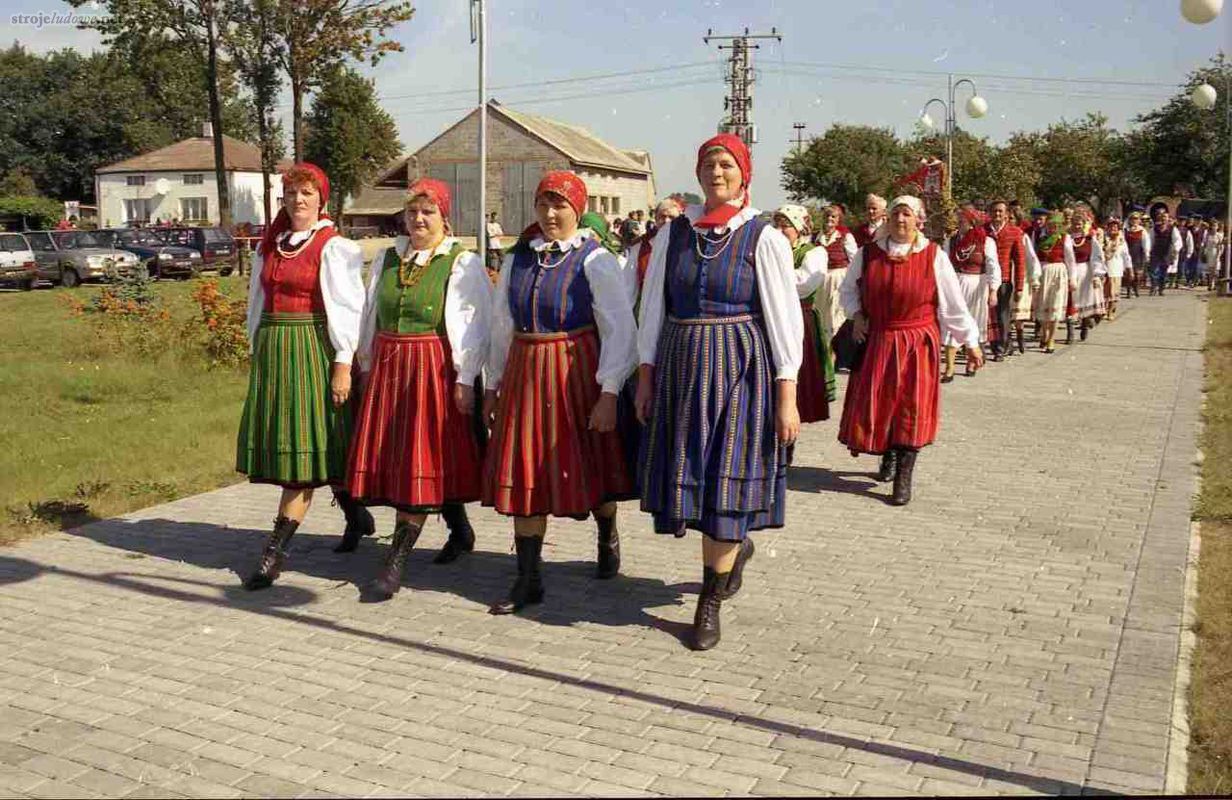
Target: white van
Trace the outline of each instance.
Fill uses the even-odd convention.
[[[34,288],[37,278],[37,263],[30,245],[24,236],[19,233],[0,232],[0,285],[13,285],[27,291]]]

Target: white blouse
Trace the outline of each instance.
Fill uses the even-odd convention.
[[[458,383],[471,386],[480,373],[488,356],[491,322],[492,286],[482,260],[473,251],[464,251],[454,262],[448,280],[443,311],[445,326]],[[393,247],[379,251],[370,264],[367,294],[358,348],[356,354],[361,367],[366,372],[370,367],[378,319],[377,297],[385,260],[390,249],[399,254],[405,252],[409,245],[409,237],[399,236]],[[436,256],[448,254],[458,240],[453,237],[447,237],[433,250],[413,251],[411,257],[416,265],[423,266]]]
[[[328,335],[335,350],[334,363],[350,364],[358,346],[365,296],[362,274],[362,249],[358,243],[340,236],[335,236],[322,248],[319,280],[326,311]],[[254,256],[251,268],[247,315],[247,325],[251,352],[264,308],[265,294],[261,278],[263,270],[263,259],[259,249]],[[316,231],[335,224],[329,219],[321,219],[306,231],[285,233],[279,238],[282,245],[292,247],[302,244]]]
[[[636,367],[636,322],[633,315],[633,300],[636,290],[636,272],[600,245],[587,257],[582,266],[593,296],[593,312],[601,344],[599,362],[595,378],[604,393],[617,394]],[[509,305],[509,279],[515,254],[509,253],[504,258],[492,303],[492,328],[490,349],[486,370],[486,389],[495,390],[500,385],[514,333],[514,321]],[[566,251],[583,246],[589,239],[589,230],[580,230],[570,239],[557,243]],[[545,250],[552,242],[536,236],[529,244],[537,253]]]
[[[1042,265],[1029,236],[1024,233],[1022,241],[1022,245],[1026,260],[1026,272],[1028,284],[1033,288],[1038,286],[1041,282],[1042,278]]]
[[[1106,273],[1110,278],[1122,278],[1127,270],[1132,270],[1132,262],[1127,243],[1122,234],[1119,238],[1110,261],[1105,259]]]
[[[982,275],[987,288],[994,291],[1000,287],[1002,281],[995,237],[987,235],[984,240],[984,271]],[[950,250],[952,239],[947,239],[944,246],[947,256],[951,255]]]
[[[797,292],[800,298],[807,298],[814,294],[824,281],[828,266],[828,254],[825,248],[820,246],[816,246],[805,254],[800,267],[795,269],[795,275]]]
[[[791,247],[781,232],[767,224],[758,238],[754,252],[757,286],[777,379],[795,381],[803,359],[804,326]],[[638,353],[641,364],[654,365],[665,313],[668,238],[671,225],[666,225],[656,234],[643,286],[638,334]],[[734,216],[726,226],[714,230],[719,233],[729,229],[735,231],[758,216],[762,212],[747,206]],[[702,205],[689,205],[684,212],[690,223],[695,223],[705,213]]]
[[[979,346],[980,333],[978,324],[967,308],[954,268],[943,248],[938,247],[933,262],[933,271],[937,289],[938,323],[942,337],[972,348]],[[846,314],[850,317],[861,311],[859,282],[863,274],[863,248],[852,262],[840,287],[840,302]],[[907,256],[909,248],[914,254],[923,251],[931,243],[922,235],[915,238],[914,249],[907,243],[897,243],[884,234],[875,241],[879,246],[895,259]]]

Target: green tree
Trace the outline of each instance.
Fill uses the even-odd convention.
[[[50,228],[61,219],[64,207],[61,203],[48,198],[36,196],[8,196],[0,193],[0,216],[19,216],[25,230]]]
[[[272,220],[271,197],[271,176],[284,152],[282,124],[275,116],[275,104],[281,85],[279,66],[285,45],[277,34],[278,13],[277,0],[228,0],[227,16],[234,23],[227,27],[225,37],[228,51],[234,56],[239,73],[251,89],[251,116],[256,126],[257,140],[262,156],[263,204],[264,221],[268,225]]]
[[[987,201],[998,194],[996,166],[998,149],[982,137],[977,137],[959,128],[955,133],[953,146],[952,183],[952,193],[954,198],[960,201]],[[906,145],[911,162],[918,162],[921,157],[930,156],[945,159],[946,145],[944,136],[937,132],[918,136]]]
[[[1037,138],[1034,134],[1014,133],[1006,145],[998,148],[994,162],[992,184],[994,189],[989,199],[1018,200],[1026,209],[1038,204],[1037,190],[1041,177],[1038,155]]]
[[[356,192],[402,152],[393,118],[379,106],[372,83],[348,67],[337,67],[325,79],[319,91],[314,95],[307,123],[306,157],[326,171],[331,180],[331,204],[334,217],[339,220],[346,196]]]
[[[1232,62],[1221,52],[1208,66],[1191,72],[1184,88],[1161,107],[1138,117],[1135,121],[1141,124],[1140,136],[1133,139],[1125,156],[1126,163],[1145,180],[1146,196],[1159,194],[1172,195],[1178,194],[1208,198],[1226,197],[1229,153],[1228,105],[1232,100]],[[1205,82],[1215,87],[1218,94],[1216,108],[1209,110],[1196,109],[1190,98],[1193,88]]]
[[[35,196],[39,193],[37,186],[27,169],[23,167],[18,167],[8,172],[0,181],[0,196]]]
[[[858,208],[869,191],[888,196],[894,180],[905,172],[908,161],[903,147],[890,129],[851,125],[835,124],[820,137],[813,138],[802,152],[787,155],[782,162],[782,186],[794,200],[825,200],[841,202],[852,208]]]
[[[386,54],[403,50],[402,44],[385,37],[389,30],[412,17],[415,8],[406,0],[277,0],[277,26],[283,45],[280,51],[283,68],[288,78],[292,98],[293,153],[297,161],[302,159],[304,151],[303,102],[308,93],[319,86],[348,58],[375,65]]]
[[[1078,122],[1062,121],[1049,126],[1040,138],[1040,172],[1039,195],[1048,205],[1059,206],[1078,201],[1090,202],[1096,208],[1106,207],[1111,201],[1119,197],[1121,180],[1117,175],[1113,158],[1117,151],[1119,134],[1107,126],[1107,118],[1100,114],[1089,114]]]

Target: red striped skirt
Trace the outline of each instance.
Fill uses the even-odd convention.
[[[798,410],[802,423],[812,423],[829,419],[829,393],[833,388],[833,374],[827,370],[828,364],[822,361],[829,358],[819,315],[812,301],[804,300],[801,304],[804,321],[805,332],[802,363],[797,382],[797,400]]]
[[[919,448],[934,442],[939,422],[939,365],[940,337],[936,321],[876,329],[869,332],[865,354],[859,369],[852,373],[847,387],[838,439],[853,453],[881,454],[894,447]]]
[[[602,434],[589,429],[589,418],[602,390],[595,379],[601,344],[593,326],[566,333],[516,335],[509,352],[501,386],[496,421],[486,457],[482,487],[482,503],[507,516],[555,516],[582,519],[606,501],[630,499],[636,496],[633,472],[618,430]]]
[[[393,506],[404,510],[433,511],[445,504],[472,502],[480,498],[481,459],[480,446],[472,417],[458,411],[453,398],[456,375],[447,338],[439,334],[401,334],[378,332],[374,345],[373,364],[361,401],[348,458],[347,490],[366,504]]]

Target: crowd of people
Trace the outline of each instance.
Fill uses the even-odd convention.
[[[940,387],[953,379],[959,349],[972,376],[985,362],[1024,353],[1028,322],[1042,352],[1054,353],[1057,324],[1084,339],[1148,278],[1153,292],[1196,281],[1225,244],[1217,225],[1186,233],[1159,207],[1148,225],[1139,212],[1098,225],[1089,207],[1034,212],[1028,221],[1011,201],[961,207],[956,232],[940,244],[924,235],[926,208],[917,196],[868,197],[865,220],[848,229],[845,207],[832,203],[817,214],[793,204],[766,215],[751,205],[752,157],[741,138],[722,133],[701,144],[694,167],[704,202],[690,206],[668,199],[626,231],[587,211],[587,186],[574,172],[547,172],[535,192],[535,221],[508,251],[471,252],[453,235],[450,187],[435,179],[418,179],[406,190],[405,234],[371,260],[365,285],[362,253],[323,213],[331,190],[327,176],[312,164],[298,163],[283,174],[283,209],[264,235],[250,278],[248,328],[252,344],[251,375],[237,442],[237,468],[252,480],[281,487],[276,521],[246,588],[265,589],[277,579],[316,490],[329,486],[347,521],[337,552],[351,552],[376,528],[367,506],[393,507],[397,521],[382,566],[366,590],[375,601],[393,598],[429,515],[441,514],[449,533],[434,562],[447,565],[475,548],[465,505],[478,502],[511,519],[516,570],[510,592],[491,604],[492,614],[512,614],[545,600],[542,548],[548,517],[596,521],[596,579],[617,577],[621,564],[617,502],[636,499],[658,534],[700,533],[702,582],[689,643],[702,651],[720,643],[720,607],[741,592],[743,568],[756,553],[751,533],[786,524],[786,478],[801,425],[827,420],[836,397],[835,371],[850,370],[837,434],[850,453],[879,456],[878,479],[893,483],[890,503],[908,504],[917,454],[937,436]],[[492,216],[488,240],[505,235]]]

